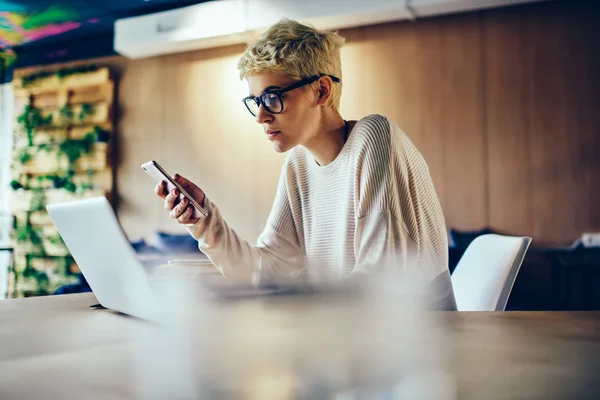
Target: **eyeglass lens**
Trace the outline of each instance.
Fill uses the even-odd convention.
[[[265,107],[268,112],[275,113],[279,113],[283,110],[283,106],[282,102],[280,98],[277,94],[273,93],[264,93],[257,97],[260,103]],[[257,115],[259,110],[259,106],[256,100],[252,98],[246,99],[246,105],[251,113],[255,116]]]

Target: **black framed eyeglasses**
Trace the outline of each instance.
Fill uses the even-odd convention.
[[[245,97],[242,101],[250,113],[255,117],[257,116],[261,104],[270,114],[278,114],[282,112],[284,107],[283,101],[281,95],[286,92],[311,84],[324,76],[328,76],[336,83],[341,83],[340,79],[334,76],[326,74],[316,76],[312,76],[301,80],[293,84],[281,89],[268,90],[257,96],[251,96]]]

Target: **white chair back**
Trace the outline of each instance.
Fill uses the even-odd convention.
[[[478,237],[472,241],[461,258],[451,277],[458,309],[460,311],[504,311],[515,280],[531,241],[531,237],[515,237],[492,234],[487,234]]]

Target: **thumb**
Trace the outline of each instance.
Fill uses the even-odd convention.
[[[189,192],[191,190],[192,190],[194,185],[188,180],[182,176],[176,173],[177,174],[173,175],[173,179],[185,190]]]
[[[184,183],[185,179],[180,175],[176,173],[176,174],[173,175],[173,179],[178,183],[180,184]]]

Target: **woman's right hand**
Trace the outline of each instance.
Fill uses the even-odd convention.
[[[194,206],[190,204],[186,198],[184,198],[179,202],[179,190],[175,189],[168,193],[167,190],[167,185],[165,181],[161,181],[155,188],[155,192],[160,198],[164,200],[164,207],[171,217],[179,223],[183,225],[193,225],[200,219],[194,217]],[[173,178],[202,208],[204,205],[205,194],[199,187],[187,179],[176,173]]]

